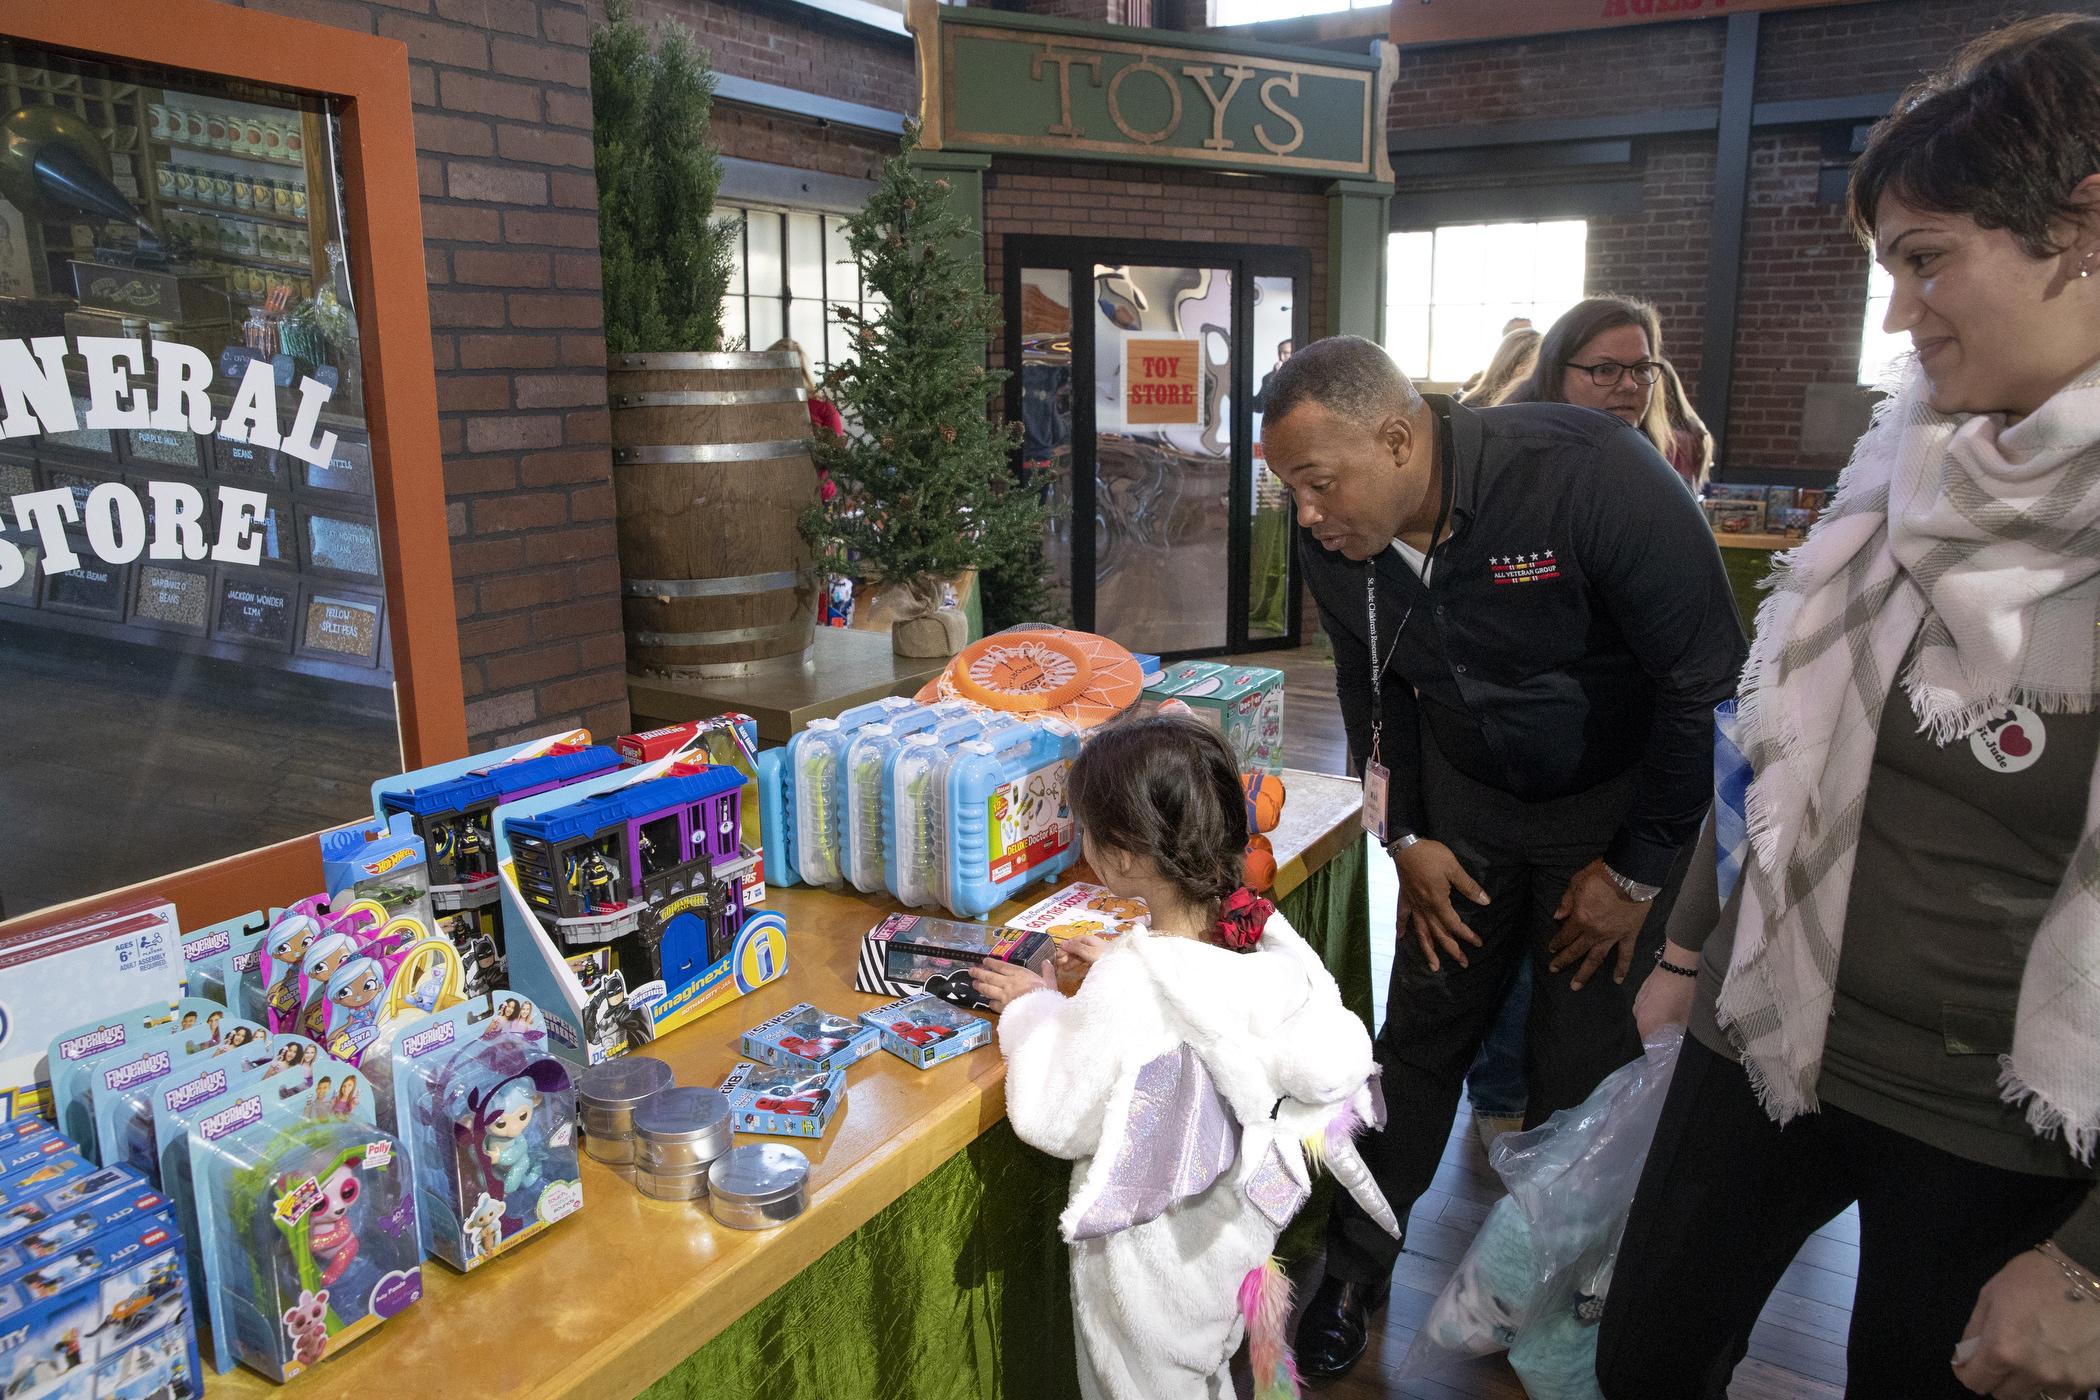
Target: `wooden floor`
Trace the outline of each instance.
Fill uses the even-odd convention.
[[[1416,1400],[1525,1400],[1525,1390],[1501,1357],[1481,1358],[1426,1377],[1401,1380],[1396,1374],[1420,1324],[1502,1190],[1462,1104],[1433,1187],[1414,1207],[1407,1232],[1407,1248],[1395,1268],[1393,1291],[1364,1358],[1349,1376],[1326,1384],[1307,1383],[1308,1393],[1345,1400],[1400,1396]],[[1839,1400],[1845,1381],[1844,1341],[1849,1327],[1859,1240],[1857,1215],[1849,1209],[1809,1240],[1786,1273],[1753,1334],[1749,1355],[1734,1376],[1730,1400]],[[1348,773],[1347,748],[1334,693],[1331,651],[1318,635],[1299,649],[1250,655],[1242,659],[1286,673],[1285,744],[1287,766],[1317,771]],[[1382,1022],[1394,944],[1397,880],[1390,860],[1375,846],[1370,853],[1374,1012]],[[1309,1261],[1299,1284],[1302,1296],[1319,1277],[1319,1261]],[[1251,1397],[1249,1381],[1239,1366],[1238,1394]]]

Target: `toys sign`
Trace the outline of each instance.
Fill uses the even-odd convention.
[[[1200,344],[1196,339],[1132,338],[1124,340],[1125,421],[1131,426],[1198,425],[1201,420]]]

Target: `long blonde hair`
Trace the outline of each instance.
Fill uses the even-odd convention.
[[[1695,491],[1703,488],[1711,472],[1715,453],[1713,436],[1691,404],[1678,373],[1668,360],[1659,358],[1662,374],[1642,423],[1643,431],[1653,440],[1668,442],[1670,446],[1663,449],[1666,459],[1673,455],[1677,433],[1681,430],[1692,435],[1699,445],[1696,476],[1692,484]]]
[[[784,337],[771,344],[768,352],[792,351],[797,357],[799,369],[807,395],[812,398],[817,397],[817,388],[811,373],[809,357],[796,340]]]
[[[1530,374],[1536,360],[1543,335],[1534,328],[1524,327],[1512,331],[1503,337],[1488,365],[1473,388],[1464,395],[1462,401],[1468,405],[1478,407],[1491,406],[1499,401],[1512,385]]]

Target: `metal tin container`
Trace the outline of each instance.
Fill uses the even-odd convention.
[[[622,1165],[633,1162],[635,1151],[632,1116],[635,1108],[673,1084],[673,1073],[668,1065],[651,1057],[629,1056],[609,1060],[589,1068],[577,1080],[578,1107],[588,1155],[607,1164]]]
[[[724,1225],[747,1230],[765,1229],[787,1223],[808,1208],[809,1159],[799,1150],[784,1144],[768,1143],[738,1146],[714,1161],[709,1171],[709,1204],[715,1218]]]
[[[638,1164],[632,1169],[634,1185],[643,1196],[666,1201],[693,1201],[707,1197],[709,1186],[709,1167],[705,1164],[693,1167],[668,1167],[659,1169]]]
[[[661,1173],[679,1173],[702,1169],[732,1147],[728,1097],[717,1089],[702,1087],[672,1087],[653,1096],[631,1112],[637,1169]]]

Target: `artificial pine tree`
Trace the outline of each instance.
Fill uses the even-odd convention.
[[[613,354],[719,350],[722,305],[731,270],[733,223],[711,219],[722,172],[718,153],[707,141],[715,82],[706,50],[695,47],[687,30],[669,21],[662,25],[653,48],[631,0],[606,0],[606,24],[592,35],[591,70],[607,346]]]
[[[844,228],[871,306],[866,314],[844,305],[834,311],[848,332],[852,355],[830,369],[823,384],[854,429],[841,439],[818,434],[814,455],[842,490],[831,508],[807,511],[802,528],[820,554],[850,551],[863,578],[906,587],[930,613],[939,580],[969,569],[979,570],[987,629],[1045,618],[1049,604],[1042,549],[1046,512],[1037,489],[1009,465],[1019,426],[992,422],[989,398],[1007,375],[985,369],[982,359],[999,314],[975,267],[954,251],[966,225],[946,200],[948,185],[910,162],[917,131],[907,128],[900,154],[886,162],[876,191]]]

